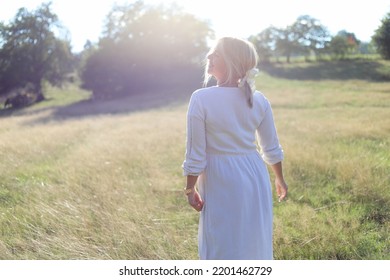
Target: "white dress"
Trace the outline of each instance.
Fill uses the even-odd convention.
[[[197,90],[192,94],[188,108],[187,121],[187,132],[186,155],[183,164],[184,176],[193,175],[198,176],[198,189],[204,201],[204,206],[200,215],[198,235],[199,259],[273,259],[272,237],[273,231],[272,192],[269,174],[264,161],[269,164],[274,164],[283,160],[283,153],[276,133],[271,106],[267,99],[258,91],[254,92],[253,108],[249,108],[244,94],[239,88],[214,86]],[[256,134],[258,135],[260,152],[257,148]]]

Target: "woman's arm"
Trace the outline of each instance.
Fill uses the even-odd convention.
[[[201,211],[203,207],[203,201],[195,186],[199,175],[202,173],[206,166],[206,135],[204,115],[203,109],[195,94],[192,94],[187,114],[187,126],[186,157],[183,164],[184,174],[187,178],[187,182],[185,190],[189,203],[196,211]]]
[[[196,189],[195,186],[198,176],[188,175],[187,177],[187,181],[186,192],[189,204],[196,210],[199,211],[201,211],[204,203],[200,195]]]
[[[187,189],[194,188],[195,188],[195,185],[197,181],[198,176],[190,175],[188,175],[187,178],[187,183],[186,187]]]
[[[286,198],[288,191],[288,187],[284,180],[282,166],[282,162],[278,162],[278,163],[271,165],[271,167],[275,175],[275,185],[277,194],[280,202]]]

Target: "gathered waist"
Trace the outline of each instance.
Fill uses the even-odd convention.
[[[208,155],[218,155],[235,156],[243,156],[257,154],[258,156],[259,152],[256,150],[252,150],[236,152],[232,151],[220,151],[208,149],[206,151],[207,156]]]

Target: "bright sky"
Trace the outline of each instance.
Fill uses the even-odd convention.
[[[298,0],[176,0],[175,2],[187,12],[194,14],[200,19],[209,20],[217,36],[235,36],[244,38],[258,33],[270,26],[285,27],[293,23],[298,16],[306,14],[319,20],[334,35],[339,31],[344,29],[355,34],[359,40],[370,41],[372,36],[381,23],[381,19],[390,11],[390,0],[384,0]],[[52,11],[56,13],[63,24],[70,32],[73,51],[81,51],[87,39],[97,42],[102,30],[105,18],[114,3],[128,3],[134,1],[116,0],[52,0]],[[29,9],[34,9],[46,0],[0,0],[0,21],[7,21],[13,18],[20,7],[25,7]],[[171,0],[143,0],[148,4],[156,4],[161,3],[168,4],[174,2]]]

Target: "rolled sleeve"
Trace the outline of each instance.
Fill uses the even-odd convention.
[[[283,150],[279,142],[275,125],[271,106],[266,99],[266,108],[265,112],[264,117],[257,130],[258,138],[259,136],[261,150],[263,159],[267,164],[272,165],[282,161],[284,159],[284,155]]]
[[[198,176],[203,172],[206,167],[206,136],[205,119],[204,112],[196,94],[193,94],[190,100],[187,115],[187,121],[186,150],[185,159],[182,166],[183,170],[183,175],[185,176],[189,175]]]

